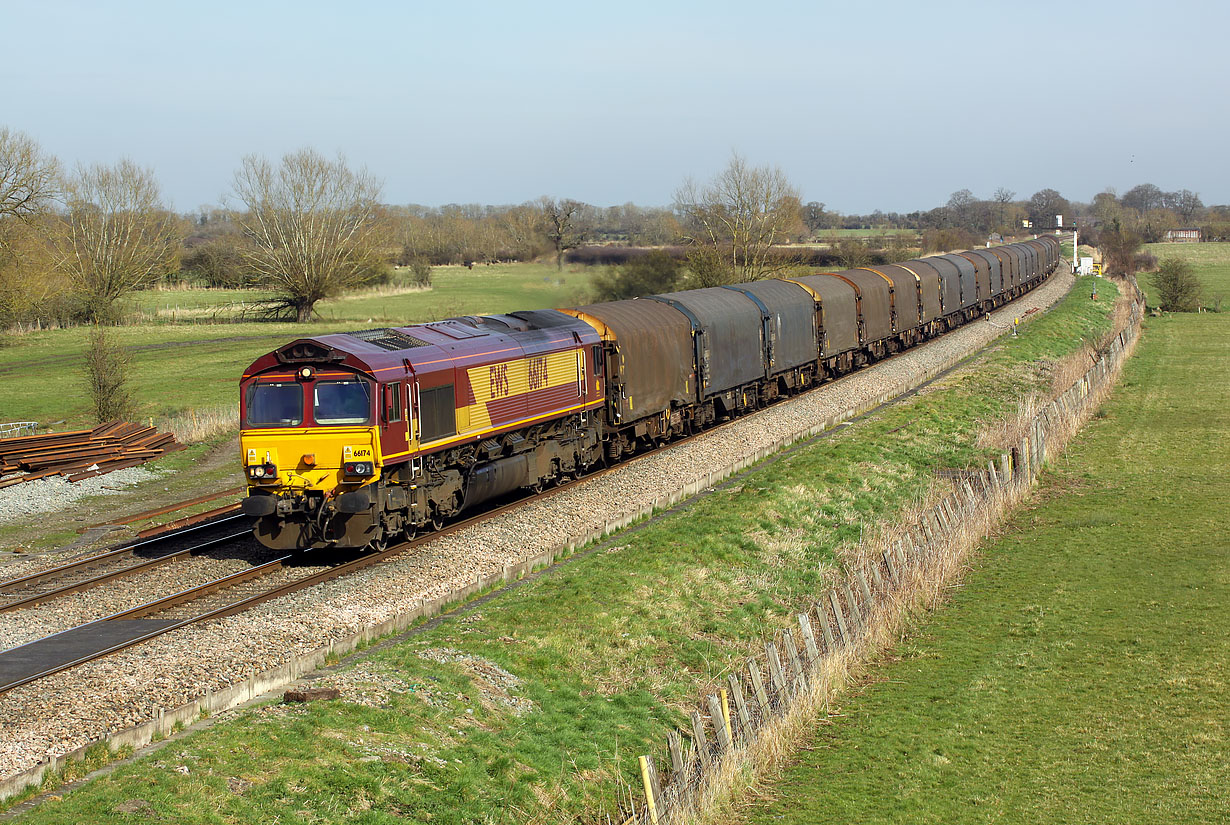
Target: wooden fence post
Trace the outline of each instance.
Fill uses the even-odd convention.
[[[865,576],[861,570],[855,571],[855,579],[859,587],[861,593],[864,599],[864,604],[869,614],[873,603],[872,594],[868,586]]]
[[[848,646],[851,640],[846,625],[836,590],[829,590],[829,598],[838,626],[839,633],[843,643]]]
[[[806,613],[800,613],[797,617],[804,642],[805,651],[809,661],[809,666],[814,666],[818,660],[820,656],[809,618]]]
[[[885,590],[885,583],[880,568],[880,564],[873,559],[870,564],[870,568],[873,580],[874,587],[877,592],[882,594]]]
[[[729,690],[734,700],[736,709],[740,722],[740,728],[745,741],[750,737],[752,721],[740,680],[735,673],[731,673],[728,677]]]
[[[709,694],[708,703],[711,719],[717,740],[722,751],[728,751],[732,743],[728,733],[719,698],[716,694]]]
[[[791,666],[793,677],[794,693],[798,693],[806,686],[805,673],[801,664],[799,655],[795,641],[792,633],[787,628],[784,639],[788,660]]]
[[[698,712],[692,711],[691,718],[695,748],[705,769],[710,765],[711,756],[707,740],[704,729],[702,718]]]
[[[786,697],[786,687],[784,674],[776,645],[769,641],[766,645],[766,654],[769,665],[770,679],[778,697],[782,699]]]
[[[814,609],[821,626],[822,634],[826,651],[832,651],[835,647],[835,641],[833,632],[828,619],[828,609],[823,600],[816,603]]]
[[[865,625],[863,620],[862,613],[853,595],[849,581],[843,583],[843,593],[845,597],[850,616],[853,621],[853,626],[852,630],[858,635],[862,635],[865,630]]]
[[[749,670],[761,719],[767,718],[772,709],[768,699],[761,674],[754,659],[749,662]]]
[[[890,581],[895,585],[900,585],[900,579],[893,558],[892,550],[888,550],[883,553],[883,557]]]
[[[675,775],[681,775],[684,769],[684,764],[681,740],[678,730],[673,730],[668,732],[667,739],[668,749],[670,753],[672,764],[672,769]]]

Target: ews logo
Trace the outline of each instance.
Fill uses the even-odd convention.
[[[528,365],[528,385],[530,392],[541,388],[547,386],[548,382],[548,375],[547,362],[545,357],[537,357],[529,360]]]
[[[489,366],[489,381],[490,397],[494,399],[508,396],[510,393],[510,385],[508,377],[508,363]]]

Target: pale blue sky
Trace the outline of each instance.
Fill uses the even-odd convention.
[[[243,154],[275,156],[306,145],[344,156],[382,178],[388,203],[515,203],[547,194],[602,204],[666,205],[685,176],[709,178],[737,151],[754,163],[779,165],[809,199],[843,212],[928,209],[963,187],[984,198],[1002,184],[1024,198],[1046,186],[1083,201],[1108,185],[1123,191],[1140,182],[1198,191],[1206,203],[1230,203],[1230,177],[1225,160],[1230,74],[1226,69],[1227,6],[1214,2],[951,2],[803,3],[780,0],[587,3],[491,2],[83,2],[0,0],[4,55],[0,63],[0,124],[26,132],[68,163],[113,162],[124,155],[154,168],[169,200],[182,212],[220,201]]]

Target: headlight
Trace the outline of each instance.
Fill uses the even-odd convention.
[[[347,462],[343,467],[345,475],[360,476],[370,476],[374,475],[374,465],[370,462]]]
[[[256,465],[249,467],[249,474],[252,479],[262,480],[273,479],[277,477],[277,467],[271,463],[260,465]]]

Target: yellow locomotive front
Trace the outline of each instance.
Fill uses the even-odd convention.
[[[380,477],[382,460],[376,415],[376,381],[360,371],[324,361],[308,363],[317,352],[306,347],[299,359],[283,357],[261,369],[259,360],[242,383],[240,447],[248,491],[242,510],[255,519],[254,534],[267,547],[290,550],[333,545],[362,546],[370,541],[372,492],[367,488]]]

